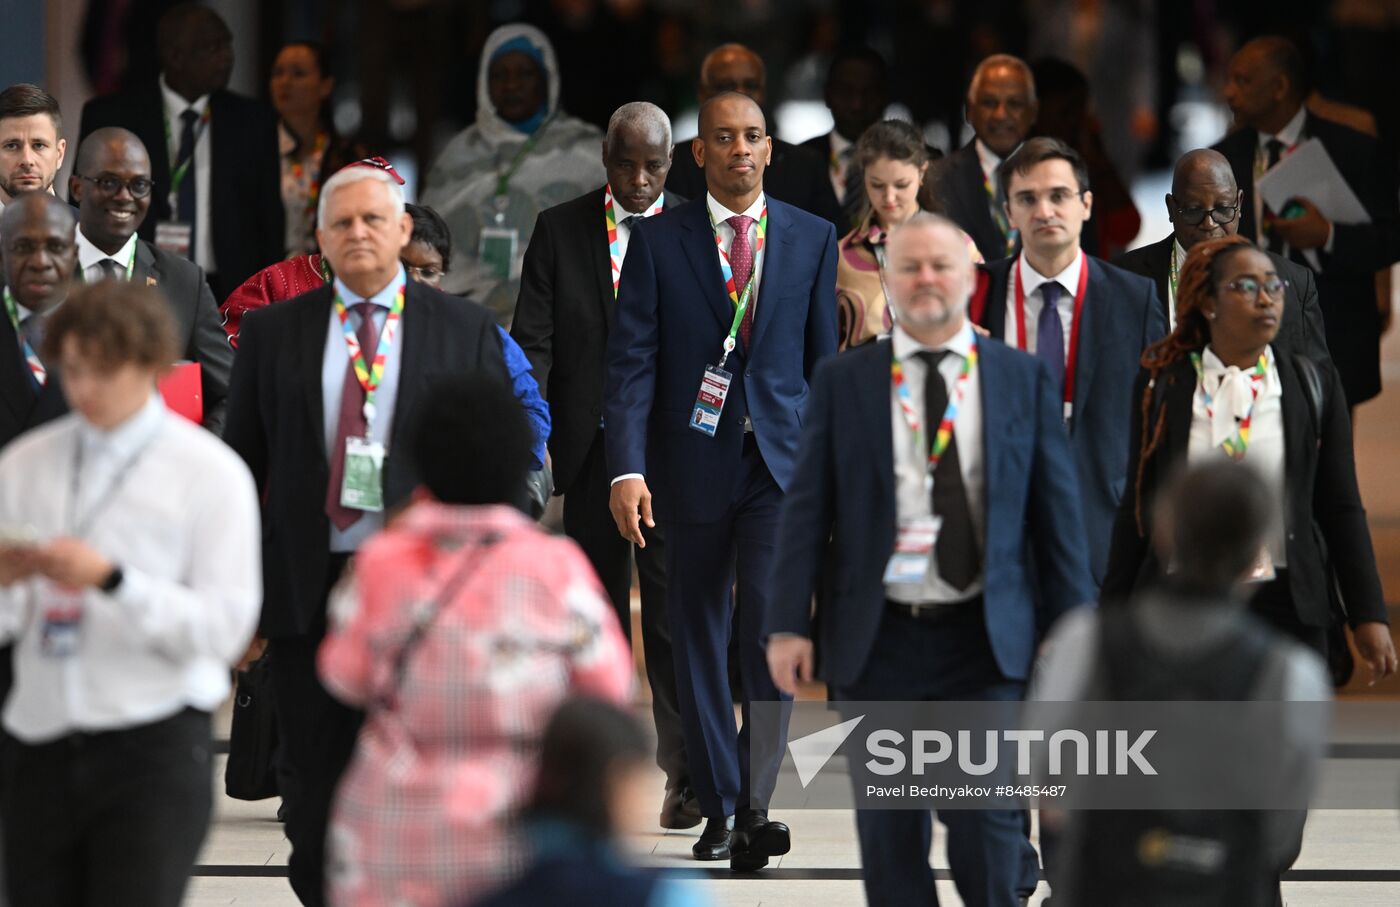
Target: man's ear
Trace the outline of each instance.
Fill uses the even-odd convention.
[[[704,170],[704,141],[698,136],[692,140],[691,146],[691,150],[694,161],[700,169]]]

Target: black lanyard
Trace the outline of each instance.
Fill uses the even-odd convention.
[[[84,439],[80,432],[76,439],[73,462],[68,518],[67,523],[73,536],[80,538],[84,536],[98,517],[110,504],[125,481],[133,471],[153,439],[148,439],[128,458],[119,466],[102,495],[80,521],[77,510],[83,462]]]

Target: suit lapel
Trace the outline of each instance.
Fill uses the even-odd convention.
[[[161,272],[149,245],[145,242],[138,239],[133,270],[131,279],[133,283],[146,286],[160,286],[164,276]]]
[[[1282,354],[1275,347],[1275,366],[1281,383],[1282,395],[1282,412],[1285,448],[1285,479],[1289,489],[1305,488],[1307,484],[1303,477],[1309,474],[1316,449],[1314,439],[1318,437],[1317,430],[1312,424],[1311,401],[1303,386],[1293,362],[1286,353]]]
[[[984,303],[983,325],[992,336],[1013,347],[1016,345],[1016,338],[1008,335],[1009,327],[1006,322],[1007,296],[1011,279],[1011,268],[1016,265],[1017,259],[1012,258],[983,265],[990,278]]]
[[[691,203],[688,209],[682,209],[683,225],[687,235],[684,245],[685,253],[697,281],[697,286],[707,305],[727,333],[733,322],[733,307],[725,287],[716,250],[714,235],[710,228],[705,198]]]
[[[975,144],[964,146],[962,158],[958,165],[962,175],[956,182],[970,217],[975,220],[973,234],[990,240],[994,236],[999,237],[1000,244],[1004,247],[1005,240],[991,213],[990,206],[991,202],[986,193],[985,186],[985,176],[976,152]]]
[[[329,286],[317,291],[313,302],[302,307],[296,349],[299,355],[309,419],[321,453],[326,456],[323,427],[324,423],[324,405],[322,383],[322,376],[333,289]]]
[[[873,443],[873,463],[879,478],[880,501],[888,505],[889,519],[879,521],[877,525],[893,524],[896,511],[894,468],[890,373],[892,354],[892,343],[887,339],[879,342],[878,347],[882,354],[866,356],[868,372],[862,374],[852,389],[858,394],[857,409],[864,423],[866,435]]]
[[[1071,428],[1082,416],[1090,394],[1098,357],[1093,351],[1100,349],[1103,342],[1100,338],[1106,328],[1111,300],[1106,298],[1103,289],[1105,281],[1096,259],[1085,255],[1084,261],[1089,270],[1083,307],[1080,316],[1079,332],[1076,355],[1073,397],[1074,419],[1071,423]],[[1071,326],[1071,338],[1076,326]]]
[[[1244,128],[1235,133],[1225,151],[1240,188],[1244,190],[1244,200],[1240,224],[1239,233],[1255,242],[1259,240],[1255,214],[1254,163],[1259,134],[1252,128]]]
[[[982,396],[984,483],[982,506],[985,515],[983,547],[992,535],[991,514],[985,489],[993,487],[998,481],[1001,460],[1007,439],[1021,436],[1027,430],[1028,418],[1007,385],[1007,369],[1000,361],[1007,352],[1006,348],[995,344],[978,342],[979,364],[977,371]]]
[[[1174,237],[1169,235],[1166,239],[1152,245],[1146,250],[1149,275],[1156,285],[1159,301],[1170,324],[1170,293],[1169,286]]]
[[[598,300],[604,323],[611,329],[614,317],[615,303],[612,281],[610,251],[603,208],[604,191],[600,190],[589,195],[590,202],[580,213],[581,236],[592,238],[587,242],[598,289]]]
[[[402,345],[400,356],[398,385],[394,405],[394,419],[390,431],[391,446],[396,449],[400,447],[403,433],[409,428],[409,417],[416,411],[415,406],[425,377],[423,367],[429,339],[436,331],[434,312],[417,283],[410,280],[405,291],[405,309],[402,321]]]
[[[769,203],[769,223],[763,251],[763,278],[759,291],[748,355],[752,358],[752,351],[758,344],[766,328],[774,316],[774,306],[783,289],[778,276],[787,272],[787,257],[791,255],[792,235],[790,214],[780,205],[775,207]]]
[[[1163,446],[1164,454],[1157,462],[1165,464],[1181,463],[1187,457],[1193,413],[1194,399],[1197,388],[1193,367],[1187,359],[1183,358],[1158,376],[1155,399],[1167,408],[1167,421]],[[1154,430],[1158,410],[1155,406],[1149,413],[1152,423],[1147,426],[1148,435]],[[1141,444],[1142,438],[1130,439],[1133,444]]]
[[[0,388],[0,395],[19,421],[24,422],[34,404],[35,398],[29,387],[28,368],[20,354],[19,339],[7,316],[0,323],[0,377]]]

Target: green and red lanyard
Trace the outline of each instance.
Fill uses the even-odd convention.
[[[969,378],[975,370],[979,359],[977,340],[974,332],[968,353],[965,358],[954,388],[929,448],[926,483],[931,488],[936,468],[951,442],[955,421],[961,405]],[[892,353],[891,364],[891,379],[900,407],[915,443],[916,450],[922,450],[924,445],[921,417],[913,403],[903,366],[899,358]]]
[[[1016,230],[1012,228],[1005,212],[998,202],[997,192],[989,174],[984,169],[984,189],[989,199],[989,210],[1006,243],[1006,255],[1014,254],[1018,234]]]
[[[318,205],[320,186],[320,166],[328,141],[326,133],[318,129],[310,158],[315,160],[316,168],[307,184],[307,202],[305,208],[305,215],[314,221],[314,214]],[[306,173],[306,158],[294,158],[291,166],[293,179],[301,183]]]
[[[615,300],[618,293],[622,263],[622,258],[618,233],[614,199],[609,184],[605,189],[605,218],[609,248],[612,285]],[[656,200],[645,216],[651,216],[660,212],[664,204],[664,197],[659,194]]]
[[[207,101],[205,107],[199,119],[194,132],[190,156],[173,167],[170,174],[170,184],[169,196],[172,201],[171,205],[173,213],[176,207],[174,201],[178,196],[179,188],[193,163],[196,149],[211,119],[212,105]],[[170,122],[168,116],[164,120],[166,142],[168,148],[171,138],[171,131]]]
[[[1243,460],[1247,449],[1253,413],[1263,383],[1267,376],[1268,366],[1266,354],[1261,354],[1250,374],[1251,398],[1249,409],[1239,422],[1235,438],[1226,439],[1220,446],[1225,453],[1235,460]],[[1190,358],[1198,379],[1198,385],[1209,420],[1214,418],[1213,396],[1206,390],[1204,371],[1200,353],[1191,352]]]
[[[7,314],[14,329],[28,368],[33,379],[40,388],[46,386],[47,376],[46,368],[21,331],[17,303],[8,286],[3,289],[3,298]]]
[[[1063,416],[1066,423],[1070,422],[1072,416],[1080,332],[1082,321],[1082,310],[1086,293],[1089,269],[1086,254],[1080,250],[1080,271],[1074,301],[1069,343],[1066,360],[1063,394]],[[1025,304],[1025,294],[1021,272],[1021,256],[1011,265],[1014,273],[1014,309],[1017,333],[1016,338],[1018,350],[1027,351],[1027,338]]]
[[[723,354],[717,367],[722,368],[736,345],[736,338],[750,304],[756,283],[759,261],[764,247],[768,218],[766,201],[758,221],[753,263],[748,280],[741,293],[736,287],[729,256],[724,248],[712,211],[706,205],[714,238],[718,249],[725,286],[731,302],[735,307],[735,314],[728,334],[723,343]]]
[[[367,426],[371,426],[375,416],[375,398],[383,377],[388,354],[392,347],[400,323],[405,301],[405,285],[401,284],[397,290],[379,337],[378,345],[373,361],[367,364],[356,331],[350,324],[349,313],[339,293],[334,294],[333,306],[341,325],[346,344],[348,356],[358,381],[365,392],[364,413]]]

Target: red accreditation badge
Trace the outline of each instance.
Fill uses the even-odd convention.
[[[84,604],[82,591],[47,581],[42,581],[39,594],[41,621],[40,652],[46,657],[60,659],[68,658],[77,654],[81,645]]]
[[[732,381],[732,374],[722,368],[715,366],[707,366],[704,374],[690,422],[691,428],[712,437],[716,434],[720,418]]]
[[[894,551],[887,564],[883,579],[884,584],[921,586],[927,577],[932,557],[943,522],[942,517],[930,515],[913,519],[901,524],[898,530]]]

